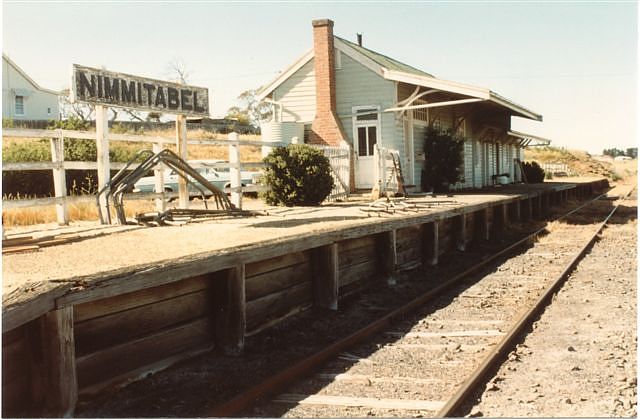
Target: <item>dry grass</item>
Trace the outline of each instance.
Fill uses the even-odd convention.
[[[57,222],[55,206],[44,206],[38,207],[2,210],[2,222],[4,227],[23,226],[38,224],[53,223]],[[82,202],[80,203],[70,204],[68,208],[68,213],[70,221],[97,221],[99,217],[96,204],[89,202]],[[133,217],[137,213],[151,211],[155,210],[153,201],[129,201],[125,203],[125,212],[127,217]]]
[[[567,164],[570,170],[578,175],[587,177],[591,176],[602,177],[615,180],[617,176],[611,164],[593,159],[588,153],[578,150],[568,150],[552,147],[532,147],[525,149],[525,160],[533,160],[539,163],[552,163]]]

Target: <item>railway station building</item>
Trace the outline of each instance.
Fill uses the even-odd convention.
[[[304,138],[304,143],[348,147],[351,157],[350,190],[370,188],[374,185],[374,145],[398,151],[405,183],[415,192],[420,191],[422,169],[425,160],[424,139],[428,127],[450,131],[464,138],[463,180],[452,189],[477,188],[494,184],[499,175],[509,183],[520,182],[521,176],[518,161],[522,159],[522,148],[532,141],[545,139],[511,130],[511,116],[542,121],[542,116],[488,89],[441,79],[365,47],[360,35],[356,44],[333,34],[333,20],[313,20],[313,47],[260,91],[258,97],[273,105],[273,118],[262,126],[263,140],[288,141],[292,137]]]

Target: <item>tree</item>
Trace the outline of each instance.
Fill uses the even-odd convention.
[[[237,120],[240,125],[244,125],[246,126],[251,125],[251,119],[246,109],[244,110],[240,109],[237,105],[233,107],[229,108],[225,117],[225,118],[230,119]]]
[[[95,105],[86,104],[77,102],[73,103],[70,100],[70,89],[64,89],[59,96],[59,102],[62,119],[67,119],[71,117],[76,117],[83,121],[91,121],[94,119],[95,109]]]
[[[228,109],[226,118],[236,119],[242,124],[244,120],[246,125],[251,125],[255,127],[259,126],[260,121],[269,119],[272,114],[271,106],[264,102],[258,100],[256,96],[257,92],[255,89],[243,91],[238,97],[241,106],[235,106]]]
[[[626,151],[626,156],[627,156],[633,159],[636,159],[638,154],[638,148],[636,147],[632,148],[627,148]]]
[[[612,148],[610,149],[604,149],[603,151],[603,155],[607,155],[612,157],[614,158],[620,156],[624,156],[625,154],[626,153],[622,150],[616,148]]]
[[[166,71],[165,72],[172,81],[183,84],[187,84],[187,81],[191,75],[191,72],[187,68],[182,58],[174,57],[167,63]]]
[[[160,122],[160,118],[162,117],[162,112],[152,111],[147,114],[146,119],[149,122]]]
[[[431,189],[435,192],[444,192],[448,191],[449,185],[453,185],[462,179],[463,173],[463,153],[464,139],[456,135],[450,130],[441,131],[429,126],[424,139],[425,161],[422,173],[422,186],[423,190],[429,190]]]

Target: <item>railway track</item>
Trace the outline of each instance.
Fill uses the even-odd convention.
[[[451,416],[507,355],[526,328],[550,299],[587,251],[617,207],[616,197],[609,193],[586,203],[538,231],[497,253],[408,304],[320,352],[291,366],[215,409],[211,414],[215,416],[368,416]],[[501,263],[496,260],[519,249],[516,255]],[[632,190],[615,192],[621,197],[627,196]],[[600,221],[594,229],[594,220]]]

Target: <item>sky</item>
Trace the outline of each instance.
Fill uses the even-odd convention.
[[[599,153],[605,148],[637,147],[637,120],[638,12],[636,2],[418,2],[122,2],[20,2],[4,1],[2,12],[2,50],[41,86],[58,91],[69,87],[72,63],[153,78],[171,79],[170,62],[182,62],[189,74],[188,84],[209,88],[211,116],[223,117],[242,92],[268,83],[312,47],[312,19],[329,18],[335,22],[334,34],[355,42],[356,33],[362,33],[364,46],[442,78],[488,88],[544,116],[543,123],[512,117],[512,128],[551,139],[553,145]]]

